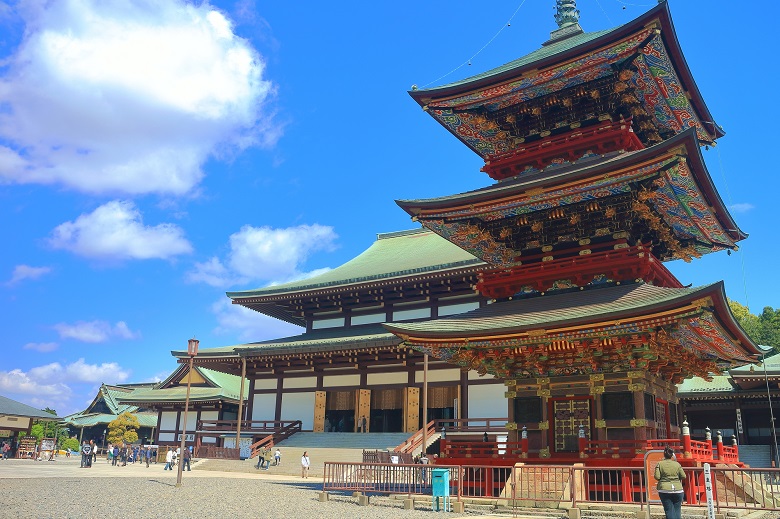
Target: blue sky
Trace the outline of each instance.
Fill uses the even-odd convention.
[[[299,333],[300,329],[229,304],[224,291],[250,289],[307,275],[342,264],[367,248],[379,233],[415,227],[392,200],[445,195],[489,185],[478,157],[422,112],[406,93],[410,87],[448,83],[486,70],[537,49],[554,28],[554,0],[495,1],[485,10],[472,0],[414,2],[223,2],[196,4],[175,1],[56,0],[0,3],[0,329],[3,333],[0,394],[40,407],[53,407],[62,415],[84,409],[101,383],[140,382],[164,378],[176,367],[169,351],[186,347],[187,339],[195,335],[206,348]],[[737,254],[715,253],[692,264],[669,264],[682,283],[704,284],[723,279],[729,296],[758,312],[765,306],[777,307],[775,209],[778,187],[776,160],[778,107],[773,95],[772,36],[758,16],[764,4],[751,0],[725,10],[718,2],[670,2],[682,48],[710,110],[727,134],[705,156],[711,175],[740,227],[750,235]],[[655,1],[580,0],[581,24],[587,32],[614,27],[655,6]]]

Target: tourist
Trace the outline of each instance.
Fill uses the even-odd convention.
[[[96,462],[97,456],[97,447],[94,441],[95,440],[90,440],[90,444],[92,453],[92,458],[90,461],[90,468],[92,465],[92,461]]]
[[[148,445],[147,447],[144,454],[144,455],[146,462],[146,467],[149,468],[150,464],[151,455],[152,451],[150,447]]]
[[[106,455],[107,463],[111,463],[113,456],[113,444],[109,443],[106,451]]]
[[[169,448],[166,454],[166,464],[164,468],[164,470],[173,470],[173,461],[174,453],[173,449]]]
[[[7,442],[3,442],[2,447],[2,458],[3,460],[7,460],[9,455],[10,447],[9,443]]]
[[[139,448],[136,444],[133,448],[133,454],[132,463],[135,464],[138,459],[139,449]]]
[[[265,470],[268,470],[270,466],[270,455],[268,460],[267,458],[268,452],[266,449],[263,449],[258,452],[258,462],[255,469],[263,469],[263,465],[266,464]]]
[[[80,468],[91,468],[92,453],[91,446],[85,439],[82,445],[81,452],[82,456]]]
[[[122,448],[120,451],[120,456],[122,463],[123,467],[127,465],[128,451],[128,446],[125,444],[123,444]]]
[[[112,465],[115,466],[117,465],[117,461],[119,457],[120,452],[119,447],[118,445],[114,445],[112,453]]]
[[[302,478],[308,478],[310,467],[310,459],[305,450],[304,452],[301,459],[301,466],[302,470],[301,475],[302,473]]]
[[[279,466],[281,461],[281,453],[279,448],[277,448],[274,454],[275,466]]]
[[[360,419],[360,428],[362,433],[367,433],[367,421],[365,416],[362,416]]]
[[[187,471],[191,471],[190,464],[191,453],[189,448],[185,448],[184,451],[182,461],[182,469],[183,471],[185,466]]]
[[[657,487],[660,499],[663,506],[666,519],[681,519],[681,507],[684,494],[683,481],[686,477],[681,465],[676,461],[673,450],[669,447],[664,448],[664,460],[662,460],[655,466],[654,476],[658,483]]]

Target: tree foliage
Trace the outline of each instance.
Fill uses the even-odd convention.
[[[108,424],[108,431],[107,441],[114,444],[128,444],[136,442],[138,439],[137,431],[140,427],[138,419],[134,414],[124,412]]]
[[[772,346],[776,351],[780,351],[780,309],[774,309],[771,307],[765,307],[761,313],[757,315],[752,314],[747,307],[729,299],[729,304],[732,311],[740,325],[754,342],[764,346]]]
[[[31,429],[30,435],[36,437],[39,442],[43,438],[57,438],[59,444],[60,442],[69,436],[67,426],[53,421],[46,421],[34,420]],[[47,407],[42,411],[56,416],[56,411]]]
[[[65,438],[61,443],[60,447],[63,449],[67,449],[68,448],[72,451],[79,452],[80,446],[77,438]]]

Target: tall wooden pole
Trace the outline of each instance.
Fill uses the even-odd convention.
[[[243,396],[244,392],[244,387],[246,371],[246,358],[242,356],[242,366],[241,375],[240,390],[239,399],[238,420],[236,438],[236,447],[239,452],[239,460],[241,456],[240,448],[240,444],[241,430],[243,418],[243,408],[244,400]]]
[[[423,408],[423,417],[422,448],[421,455],[425,455],[427,448],[427,432],[428,414],[427,410],[428,400],[428,354],[424,354],[423,386],[422,404]]]
[[[187,381],[187,386],[181,436],[180,449],[178,464],[177,478],[176,487],[181,487],[184,452],[185,449],[187,420],[193,366],[194,358],[197,354],[198,344],[200,342],[195,339],[190,339],[188,343],[189,367]]]

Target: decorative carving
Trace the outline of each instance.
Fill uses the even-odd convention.
[[[517,385],[517,381],[513,379],[508,379],[504,381],[504,385],[510,387],[515,386]]]
[[[604,380],[604,374],[591,374],[589,377],[589,378],[591,382],[602,381]]]
[[[628,378],[631,379],[640,378],[644,378],[645,374],[644,372],[640,371],[629,371],[627,374]]]
[[[590,394],[595,395],[603,394],[605,391],[605,387],[603,386],[595,386],[590,388]]]
[[[505,398],[510,399],[516,398],[517,394],[515,391],[508,391],[504,393]]]
[[[648,420],[644,419],[633,419],[629,422],[632,427],[639,428],[647,427],[649,424]]]
[[[634,384],[629,384],[628,387],[629,391],[634,392],[639,392],[644,391],[646,387],[645,384],[637,383],[632,383]]]
[[[536,383],[540,385],[548,385],[550,382],[550,378],[546,377],[542,378],[538,378],[536,379]]]
[[[550,397],[551,393],[549,389],[541,389],[537,391],[537,396],[542,397]]]
[[[538,427],[539,430],[541,431],[546,430],[544,431],[549,430],[549,421],[542,421],[544,422],[539,422]]]
[[[506,429],[509,430],[517,430],[518,426],[517,427],[517,423],[513,422],[507,422],[505,426]]]
[[[599,429],[603,429],[606,428],[606,420],[595,420],[594,423],[594,427]]]

